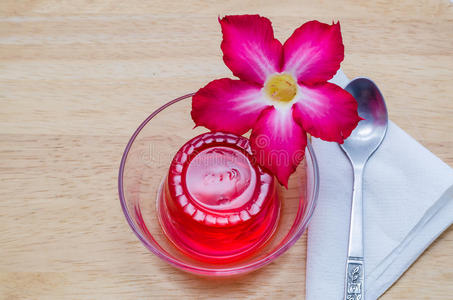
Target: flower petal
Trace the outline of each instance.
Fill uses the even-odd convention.
[[[197,126],[203,126],[213,131],[223,131],[230,132],[241,135],[247,132],[254,124],[262,110],[268,106],[262,98],[261,87],[255,84],[239,80],[234,80],[227,78],[223,78],[211,82],[196,92],[192,99],[192,110],[191,112],[192,118]]]
[[[223,58],[225,63],[234,75],[244,80],[263,84],[268,76],[273,73],[279,72],[281,68],[282,50],[282,45],[276,38],[275,40],[271,23],[269,19],[255,15],[238,15],[236,16],[226,16],[219,20],[222,29],[223,39],[221,46],[224,55]]]
[[[300,85],[300,100],[294,104],[293,114],[296,121],[311,135],[327,141],[333,141],[341,143],[348,137],[361,119],[358,114],[357,110],[358,106],[356,100],[349,92],[334,84],[328,82],[323,84],[311,86]]]
[[[291,108],[279,108],[269,107],[263,111],[254,127],[250,138],[252,149],[259,164],[272,172],[276,176],[280,183],[287,187],[289,176],[295,171],[297,166],[303,159],[307,142],[305,131],[294,121]]]
[[[330,25],[316,21],[311,21],[304,24],[295,31],[283,46],[283,70],[293,74],[297,77],[299,82],[310,84],[325,82],[333,77],[340,66],[340,64],[344,57],[344,49],[339,22],[335,24]]]

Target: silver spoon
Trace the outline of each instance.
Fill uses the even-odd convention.
[[[388,118],[386,106],[382,95],[374,82],[366,78],[356,78],[349,83],[345,89],[358,101],[358,112],[361,117],[366,119],[361,121],[351,134],[340,147],[345,153],[349,159],[353,168],[354,178],[349,237],[348,252],[345,280],[345,300],[364,300],[364,263],[363,220],[362,181],[364,168],[366,163],[382,142],[387,130]]]

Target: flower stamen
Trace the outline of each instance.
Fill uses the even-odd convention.
[[[264,88],[267,94],[272,100],[280,102],[289,102],[294,99],[297,93],[297,83],[291,75],[287,74],[279,74],[277,75],[273,75],[265,84]]]

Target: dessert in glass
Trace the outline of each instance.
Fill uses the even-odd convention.
[[[312,148],[308,143],[305,158],[291,177],[286,188],[280,185],[274,176],[256,163],[250,150],[249,140],[245,137],[223,132],[210,132],[203,128],[193,128],[193,122],[189,114],[192,93],[169,102],[152,113],[138,128],[130,139],[122,158],[119,175],[119,192],[121,204],[127,220],[133,231],[146,247],[160,258],[181,269],[196,274],[210,276],[228,276],[246,273],[266,265],[282,254],[298,240],[305,230],[316,203],[318,188],[318,168]]]

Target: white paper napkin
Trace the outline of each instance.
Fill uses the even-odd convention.
[[[378,298],[390,287],[417,258],[453,221],[453,169],[447,165],[393,123],[390,122],[387,134],[381,146],[368,162],[364,174],[364,220],[365,282],[366,300]],[[320,168],[320,189],[318,203],[309,227],[308,236],[306,291],[306,299],[317,300],[343,299],[345,265],[346,261],[353,179],[352,169],[348,160],[337,144],[314,139],[313,144]],[[331,81],[343,87],[350,81],[340,71]]]

